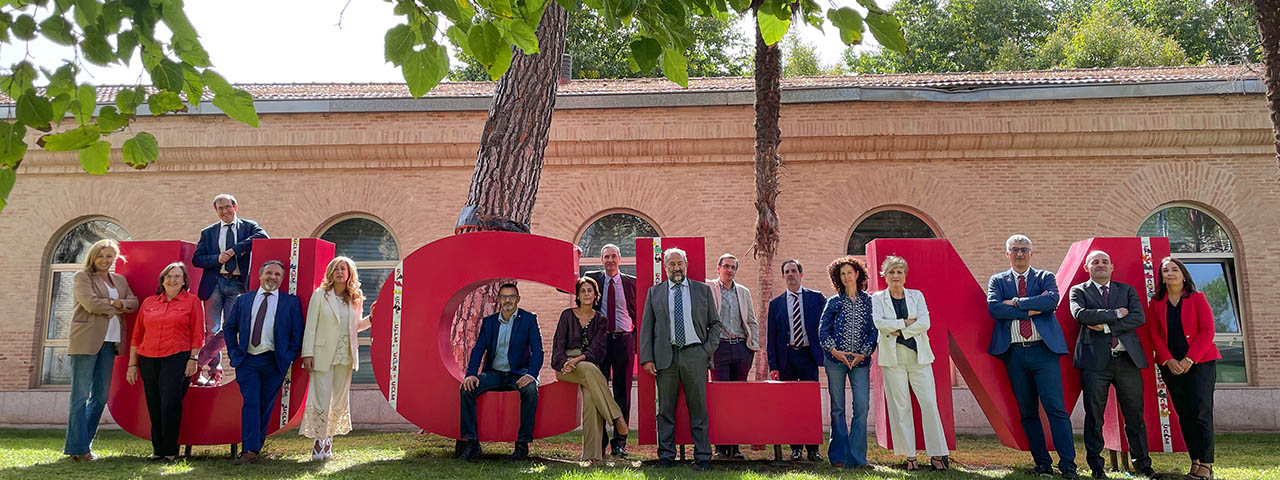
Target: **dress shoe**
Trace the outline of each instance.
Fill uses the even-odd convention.
[[[473,440],[469,440],[464,447],[462,452],[459,457],[461,459],[468,462],[474,461],[482,452],[480,442]]]
[[[697,471],[712,471],[712,466],[710,460],[702,460],[700,461],[696,461],[693,465],[693,469]]]
[[[619,458],[626,458],[630,455],[627,453],[625,443],[618,442],[613,444],[611,448],[611,456]]]
[[[1140,469],[1136,471],[1136,474],[1143,477],[1151,479],[1159,479],[1163,477],[1155,471],[1152,467],[1145,467],[1147,468]]]
[[[254,463],[259,459],[259,455],[257,452],[249,451],[243,451],[240,455],[234,462],[234,464],[239,465]]]
[[[745,460],[745,455],[743,454],[738,446],[730,447],[730,458],[737,460]]]
[[[1098,468],[1091,468],[1091,474],[1092,478],[1099,479],[1103,479],[1107,478],[1106,474],[1104,469]]]
[[[462,457],[463,453],[466,449],[470,442],[466,440],[456,440],[453,454],[452,458],[458,459]]]
[[[793,449],[791,452],[790,460],[794,462],[799,461],[803,458],[803,454],[801,450],[797,450]]]
[[[660,468],[670,468],[674,466],[674,460],[666,458],[660,458],[657,465]]]
[[[825,460],[823,456],[815,449],[815,450],[808,452],[807,457],[808,460],[814,462],[821,462]]]
[[[71,458],[78,462],[92,462],[97,460],[99,458],[91,452],[86,452],[88,453],[77,455],[72,455]]]
[[[1074,471],[1065,471],[1061,472],[1063,479],[1074,480],[1079,478],[1078,474]]]
[[[509,458],[510,461],[527,461],[529,458],[529,444],[526,442],[516,442],[513,452]]]
[[[1030,472],[1030,475],[1041,477],[1048,477],[1050,478],[1054,476],[1054,473],[1052,467],[1046,466],[1037,466]]]

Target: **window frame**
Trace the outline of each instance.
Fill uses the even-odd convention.
[[[579,245],[583,236],[591,226],[605,217],[616,214],[626,214],[635,216],[645,222],[657,232],[658,237],[666,236],[660,226],[648,216],[638,211],[625,208],[614,208],[599,212],[589,218],[578,230],[574,237],[574,245]],[[584,267],[599,267],[597,269],[603,269],[603,264],[600,257],[600,252],[587,252],[583,251],[579,259],[579,271]],[[637,256],[627,257],[620,257],[620,266],[637,266]]]
[[[372,221],[384,229],[395,244],[397,260],[387,260],[365,261],[355,260],[357,270],[362,271],[366,269],[395,269],[403,260],[401,249],[402,244],[388,224],[380,218],[372,214],[364,212],[349,212],[332,217],[321,225],[315,232],[315,238],[320,238],[329,230],[347,220],[360,219]],[[377,382],[363,383],[352,382],[351,388],[357,390],[372,390],[378,388]],[[357,349],[364,347],[370,347],[371,353],[372,336],[357,336]]]
[[[865,252],[861,254],[849,253],[848,244],[852,237],[859,227],[872,216],[881,213],[889,211],[899,211],[913,216],[925,224],[931,231],[934,235],[933,239],[942,239],[947,238],[945,234],[932,217],[917,209],[906,205],[898,204],[889,204],[873,208],[865,212],[854,220],[844,236],[844,240],[845,246],[843,250],[846,255],[851,255],[859,258],[865,260],[866,257]]]

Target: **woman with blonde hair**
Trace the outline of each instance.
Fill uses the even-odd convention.
[[[92,461],[96,459],[90,448],[109,394],[115,357],[124,351],[117,346],[125,339],[122,315],[136,310],[140,302],[131,291],[125,278],[110,271],[117,259],[124,260],[119,254],[119,245],[115,240],[103,239],[93,244],[88,251],[83,268],[73,278],[74,309],[67,350],[71,365],[71,395],[64,453],[79,461]]]
[[[350,433],[349,390],[353,373],[359,366],[357,334],[371,327],[369,317],[363,317],[363,296],[354,260],[340,255],[328,264],[322,285],[312,295],[308,308],[301,353],[303,365],[310,373],[306,408],[300,430],[301,435],[313,439],[312,460],[324,460],[332,457],[332,436]]]

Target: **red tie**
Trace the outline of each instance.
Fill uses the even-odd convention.
[[[1026,317],[1026,319],[1019,320],[1019,333],[1024,340],[1029,340],[1033,333],[1032,323],[1030,319]],[[1017,275],[1017,283],[1018,297],[1022,298],[1026,297],[1027,291],[1026,280],[1025,275]]]
[[[607,299],[606,303],[608,326],[608,333],[613,333],[617,330],[616,313],[616,301],[615,297],[614,284],[611,279],[606,278],[608,285],[606,292]]]
[[[1104,308],[1110,309],[1109,292],[1109,287],[1104,285],[1100,287],[1102,298],[1104,304]],[[1111,347],[1113,350],[1119,345],[1119,339],[1113,332],[1111,335]]]
[[[259,346],[261,342],[262,330],[268,308],[269,297],[271,296],[271,292],[263,292],[264,297],[256,315],[255,323],[253,329],[251,339],[251,345],[255,347]]]

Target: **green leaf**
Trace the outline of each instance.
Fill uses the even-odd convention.
[[[522,21],[518,20],[514,20],[506,23],[507,31],[504,37],[513,44],[520,48],[525,54],[530,55],[539,53],[538,42],[534,28]]]
[[[173,33],[173,37],[174,41],[183,39],[190,40],[195,40],[197,36],[196,32],[183,10],[184,6],[182,0],[165,0],[161,6],[161,17],[163,22]]]
[[[232,91],[217,93],[212,101],[213,105],[221,110],[231,118],[256,128],[259,124],[258,118],[252,97],[247,91],[239,89],[232,89]]]
[[[36,32],[37,26],[34,18],[26,14],[18,16],[14,21],[11,28],[14,34],[18,39],[25,40],[31,40],[37,37]]]
[[[396,66],[400,66],[407,55],[413,51],[413,47],[416,43],[412,30],[408,25],[400,24],[388,30],[385,36],[384,43],[384,56],[386,60]]]
[[[668,49],[663,51],[662,65],[662,69],[665,76],[673,82],[687,88],[688,86],[688,73],[686,60],[682,52]]]
[[[127,126],[129,122],[129,118],[118,113],[115,106],[103,106],[99,112],[97,123],[97,129],[101,132],[114,132]]]
[[[103,10],[103,6],[101,2],[97,0],[75,0],[75,10],[74,17],[77,24],[84,28],[97,24]]]
[[[210,90],[216,94],[221,93],[230,93],[233,89],[229,83],[219,74],[212,70],[206,69],[200,75],[201,80]]]
[[[866,21],[870,31],[877,41],[885,48],[889,50],[905,53],[908,50],[901,26],[896,18],[889,14],[874,12],[869,12]]]
[[[121,21],[124,15],[124,6],[121,1],[113,0],[109,0],[103,6],[101,19],[98,24],[101,28],[101,31],[107,34],[118,32],[121,26]]]
[[[76,91],[75,103],[71,109],[80,126],[84,126],[88,124],[91,118],[97,102],[96,92],[96,88],[91,85],[82,85]]]
[[[16,180],[16,176],[14,170],[9,168],[0,167],[0,211],[2,211],[7,204],[7,199],[13,188]]]
[[[791,22],[790,9],[784,6],[779,6],[776,0],[772,0],[765,3],[756,14],[757,22],[760,29],[760,34],[766,45],[774,45],[784,37],[788,30]]]
[[[467,44],[473,56],[483,65],[487,67],[493,65],[503,49],[509,50],[510,46],[503,40],[501,34],[496,25],[489,22],[474,24],[468,32]]]
[[[88,34],[87,32],[80,44],[84,57],[92,63],[101,66],[105,66],[113,62],[117,59],[115,51],[108,42],[105,36],[98,34]]]
[[[99,140],[101,135],[94,127],[81,127],[60,133],[43,135],[37,140],[37,144],[48,151],[65,151],[78,150],[88,146]]]
[[[466,55],[474,57],[475,56],[472,52],[468,37],[469,30],[465,30],[456,25],[451,25],[446,31],[446,35],[450,40],[453,45],[459,49]]]
[[[841,40],[847,45],[855,45],[860,43],[862,38],[863,24],[863,17],[855,10],[848,7],[828,10],[828,17],[833,25],[839,29]]]
[[[16,101],[16,120],[21,123],[42,131],[49,131],[51,127],[49,122],[53,121],[53,114],[51,105],[49,100],[43,96],[35,94],[35,90],[31,89],[22,94]]]
[[[88,173],[96,175],[102,175],[107,173],[110,161],[110,143],[106,141],[97,141],[89,146],[80,150],[78,156],[82,169]]]
[[[0,90],[13,99],[20,97],[26,90],[33,88],[33,83],[36,73],[34,67],[28,61],[24,61],[11,66],[11,75],[4,75],[0,76]]]
[[[729,5],[735,12],[739,13],[743,13],[749,9],[751,5],[751,0],[729,0]]]
[[[183,77],[182,68],[179,64],[167,59],[162,59],[159,64],[149,72],[154,86],[162,90],[174,92],[182,91],[183,83]]]
[[[173,112],[184,112],[188,110],[181,100],[177,92],[163,90],[150,95],[147,99],[147,103],[152,115],[162,115]]]
[[[509,69],[514,57],[514,49],[505,45],[498,50],[492,65],[485,69],[489,73],[491,80],[498,81],[502,76]]]
[[[72,46],[76,44],[73,34],[73,26],[65,18],[56,13],[40,23],[40,31],[45,37],[58,44],[68,46]]]
[[[119,59],[126,65],[130,64],[134,51],[138,45],[138,37],[136,32],[132,30],[128,30],[118,34],[116,38],[117,50],[116,52]]]
[[[122,154],[124,162],[128,165],[134,168],[141,169],[154,162],[158,159],[159,150],[158,143],[153,135],[145,132],[141,132],[134,137],[124,142],[122,149]]]
[[[25,142],[26,127],[19,123],[12,123],[4,121],[0,121],[0,165],[7,166],[12,169],[16,167],[21,162],[28,148]]]
[[[402,68],[404,77],[409,87],[411,95],[416,98],[423,96],[432,88],[447,74],[449,61],[448,55],[443,46],[434,43],[423,50],[415,52],[406,57],[404,66]]]
[[[655,40],[651,38],[640,38],[630,43],[631,53],[639,72],[651,72],[657,64],[658,58],[662,53],[661,45]]]
[[[63,93],[55,97],[51,100],[52,114],[53,121],[60,123],[64,119],[67,112],[70,109],[73,102],[73,95],[76,91],[72,90],[68,93]]]
[[[208,53],[197,40],[191,39],[180,39],[175,41],[173,45],[174,49],[183,63],[199,67],[206,67],[211,65]]]
[[[164,52],[162,48],[157,42],[140,32],[138,38],[144,69],[149,71],[158,67],[165,58]]]
[[[199,74],[193,66],[183,63],[183,75],[184,81],[183,92],[187,99],[187,103],[193,106],[199,105],[203,98],[204,86]]]
[[[145,97],[145,93],[141,95],[131,89],[121,89],[116,96],[116,104],[120,113],[131,116],[136,114],[136,110]]]
[[[45,73],[50,82],[46,88],[45,96],[54,97],[64,94],[71,94],[75,92],[75,68],[73,64],[66,63],[56,69],[52,74]]]

